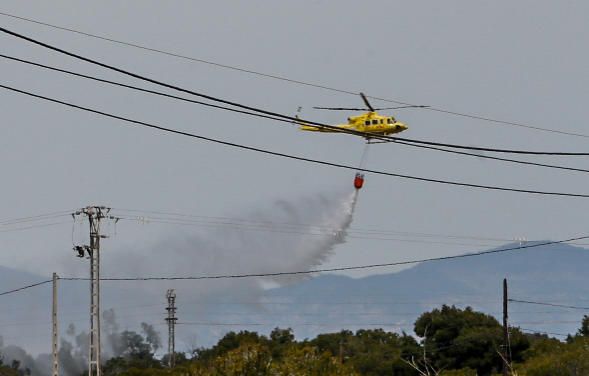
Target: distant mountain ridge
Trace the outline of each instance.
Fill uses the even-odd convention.
[[[187,325],[179,327],[177,342],[192,346],[208,346],[228,330],[253,330],[267,333],[274,327],[292,327],[299,338],[312,337],[318,333],[350,329],[382,327],[387,330],[412,332],[413,323],[422,312],[445,304],[472,307],[500,318],[502,278],[508,278],[510,297],[514,299],[540,301],[579,306],[589,306],[589,252],[583,248],[566,244],[557,244],[515,251],[418,264],[411,268],[395,273],[375,275],[357,279],[338,275],[323,275],[286,286],[270,289],[257,296],[244,296],[231,292],[211,298],[190,296],[190,285],[199,281],[186,282],[178,297],[178,316]],[[34,351],[49,351],[50,333],[51,283],[25,291],[0,297],[0,331],[5,343],[16,343]],[[115,306],[119,327],[135,330],[141,321],[152,323],[164,334],[164,299],[165,283],[151,282],[143,285],[133,284],[103,283],[103,310]],[[588,311],[510,303],[510,324],[531,330],[572,334],[578,329],[583,315]],[[80,330],[87,329],[88,283],[60,281],[60,315],[62,332],[71,321]],[[0,266],[0,292],[51,278]],[[518,244],[509,244],[499,248],[507,248]]]
[[[320,276],[295,285],[280,288],[267,292],[271,296],[290,296],[294,303],[310,299],[339,302],[363,302],[359,306],[366,310],[376,307],[384,314],[380,318],[389,322],[402,322],[406,331],[412,331],[412,324],[417,315],[410,320],[398,314],[409,312],[419,312],[446,304],[455,304],[462,307],[469,306],[499,316],[502,306],[502,280],[507,277],[509,285],[509,297],[518,300],[530,300],[580,306],[589,306],[589,253],[586,249],[566,244],[555,244],[532,248],[472,257],[421,263],[411,268],[395,273],[370,276],[358,279],[336,276]],[[510,303],[510,320],[513,324],[522,323],[521,327],[543,331],[568,333],[576,331],[583,315],[587,311]],[[516,247],[520,244],[508,244],[497,249]],[[546,241],[527,242],[527,244],[540,244]],[[563,323],[563,321],[576,321],[573,323]]]

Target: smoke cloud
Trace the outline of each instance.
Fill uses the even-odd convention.
[[[117,258],[106,257],[102,259],[104,275],[117,276],[192,276],[234,274],[256,274],[310,270],[318,266],[330,256],[337,245],[346,242],[346,232],[352,222],[358,191],[346,194],[340,193],[318,194],[293,200],[277,200],[240,216],[243,220],[221,219],[204,223],[205,227],[171,227],[168,234],[150,246],[131,251],[121,249],[115,250]],[[249,299],[261,297],[265,287],[269,284],[288,284],[310,276],[297,276],[180,282],[171,282],[167,285],[146,283],[124,285],[124,291],[117,286],[107,285],[103,287],[103,297],[108,299],[113,306],[129,304],[121,302],[121,297],[146,302],[163,301],[166,288],[176,288],[181,303],[190,300],[204,306],[209,299],[230,298]],[[79,375],[87,368],[88,350],[88,333],[71,325],[66,330],[60,342],[59,357],[63,376]],[[126,348],[113,310],[106,310],[102,316],[103,361],[124,354]],[[21,368],[29,368],[33,375],[50,375],[51,358],[47,353],[34,357],[18,346],[2,346],[0,340],[0,350],[6,362],[16,359],[21,363]],[[161,348],[163,342],[151,325],[143,324],[141,329],[154,352]],[[179,310],[183,321],[200,314]],[[139,323],[126,320],[123,327],[138,327]],[[217,333],[209,332],[204,342],[209,342]],[[186,331],[187,336],[194,334]]]
[[[102,270],[109,270],[109,275],[140,276],[190,276],[284,272],[309,270],[319,265],[329,257],[337,245],[345,242],[346,232],[352,221],[357,195],[355,191],[347,194],[319,194],[294,200],[279,200],[242,216],[243,220],[220,219],[213,223],[202,223],[206,227],[172,228],[171,233],[151,246],[136,252],[123,251],[117,252],[117,260]],[[171,283],[176,289],[183,289],[192,297],[204,297],[217,294],[221,291],[229,291],[233,294],[255,294],[263,291],[264,281],[282,284],[293,282],[306,276],[290,276],[261,279],[253,279],[202,281],[190,284],[190,288],[186,289],[186,283]],[[143,283],[141,287],[150,290],[149,283]]]
[[[79,376],[88,369],[88,358],[89,336],[85,331],[78,332],[74,324],[69,324],[64,335],[60,340],[58,355],[60,368],[60,375],[69,376]],[[135,332],[119,331],[119,327],[114,310],[110,309],[102,313],[102,321],[103,325],[102,358],[103,362],[114,357],[126,357],[133,346],[126,339],[130,337],[135,338]],[[32,356],[24,349],[18,346],[10,345],[4,346],[0,336],[0,357],[6,365],[11,365],[16,361],[19,365],[20,370],[33,376],[51,376],[52,358],[50,354],[40,354],[36,356]],[[152,325],[142,322],[140,326],[143,339],[150,347],[151,351],[155,353],[161,345],[161,339],[159,334]]]

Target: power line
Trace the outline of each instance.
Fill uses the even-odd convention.
[[[580,172],[589,173],[589,169],[584,169],[565,166],[554,165],[534,162],[524,161],[511,159],[472,153],[458,151],[454,150],[450,150],[437,147],[417,144],[401,141],[391,141],[397,144],[421,148],[455,154],[460,155],[470,156],[480,158],[512,163],[542,167],[556,169],[566,170]]]
[[[552,332],[540,331],[532,329],[520,328],[519,328],[521,331],[529,334],[536,334],[551,335],[556,336],[567,337],[571,334],[556,333]]]
[[[48,283],[52,283],[54,281],[52,280],[48,280],[37,283],[28,285],[18,288],[0,293],[0,297],[1,296],[7,295],[19,292],[35,287],[43,285]]]
[[[166,93],[148,89],[136,86],[114,81],[101,78],[80,73],[55,67],[11,56],[0,54],[0,57],[10,60],[23,63],[42,68],[59,72],[77,77],[126,88],[138,91],[160,96],[205,106],[248,115],[292,124],[292,121],[277,117],[270,116],[252,112],[245,111],[204,102],[186,98]]]
[[[582,310],[589,310],[589,307],[584,307],[569,305],[558,304],[554,303],[544,302],[532,301],[513,299],[509,299],[510,302],[526,304],[538,305],[555,307],[571,309]]]
[[[24,222],[36,221],[65,216],[70,216],[71,211],[58,211],[56,212],[47,213],[33,216],[31,216],[14,218],[10,219],[0,220],[0,225],[7,225],[16,224]]]
[[[257,277],[272,277],[313,274],[327,272],[332,272],[358,270],[405,265],[419,263],[441,261],[464,258],[514,251],[551,245],[589,238],[589,235],[579,237],[561,240],[519,246],[458,255],[437,257],[386,263],[365,265],[317,269],[302,271],[263,273],[235,274],[213,275],[159,277],[137,277],[101,278],[101,280],[108,281],[139,281],[200,280],[233,279]],[[60,277],[60,279],[73,281],[82,280],[87,280],[87,278],[75,277]]]
[[[311,322],[305,322],[303,323],[292,323],[293,326],[329,327],[372,327],[376,326],[381,327],[390,327],[411,326],[411,324],[403,322],[381,323],[368,323],[356,322],[358,323],[351,322],[347,323],[327,322],[319,322],[315,323]],[[247,323],[236,323],[214,322],[179,322],[178,325],[208,326],[277,326],[276,321],[272,322],[262,323],[257,322]]]
[[[545,320],[541,321],[519,321],[515,323],[510,324],[518,326],[523,325],[533,325],[554,324],[577,324],[580,322],[577,320],[574,321],[570,320]]]
[[[217,227],[227,227],[242,231],[255,231],[273,233],[310,236],[336,237],[341,235],[344,232],[350,232],[346,230],[337,230],[333,229],[331,233],[323,231],[306,231],[302,229],[296,230],[274,226],[253,226],[243,225],[236,223],[209,223],[200,221],[198,222],[171,220],[165,220],[146,217],[129,218],[123,217],[116,217],[121,220],[136,221],[140,223],[152,223],[188,226]],[[487,243],[483,244],[462,243],[456,242],[446,242],[416,239],[404,239],[385,237],[374,236],[375,234],[358,235],[346,234],[345,237],[352,239],[363,239],[402,242],[412,243],[457,245],[466,246],[491,246]]]
[[[531,129],[539,131],[547,132],[565,135],[578,137],[589,138],[589,135],[579,133],[564,131],[553,129],[549,129],[530,125],[518,122],[514,122],[495,119],[488,117],[458,112],[430,106],[422,109],[448,114],[456,116],[461,117],[484,121],[501,125],[513,126]],[[370,97],[376,99],[380,99],[375,97]],[[380,98],[382,100],[385,99]]]
[[[214,301],[212,302],[207,300],[206,305],[221,305],[219,306],[234,305],[258,306],[262,305],[281,306],[287,305],[320,306],[347,306],[380,305],[441,305],[445,304],[462,305],[471,305],[475,303],[493,303],[497,301],[493,299],[460,301],[453,301],[447,302],[426,300],[418,301],[396,300],[387,301],[377,300],[351,301],[332,300],[312,301],[303,301],[296,299],[291,301],[269,301],[265,300],[251,301]],[[77,278],[64,279],[73,281],[84,280]],[[190,304],[202,304],[195,301],[187,303]],[[321,307],[322,312],[326,312],[325,308]]]
[[[402,322],[395,323],[307,323],[298,323],[297,326],[343,326],[379,326],[383,327],[390,326],[401,326],[409,324]],[[221,326],[262,326],[268,324],[258,323],[230,323],[208,322],[182,322],[177,325]],[[52,280],[43,281],[0,293],[1,296],[15,293],[53,282]],[[589,310],[587,307],[580,307],[560,305],[549,303],[535,302],[509,299],[509,301],[522,303],[546,305],[560,307]],[[530,329],[518,328],[523,331],[544,334],[563,336],[568,336],[568,334],[545,332]],[[156,279],[164,279],[168,280],[173,279],[193,279],[216,278],[222,278],[219,276],[214,277],[178,278],[147,278],[151,280]],[[574,323],[569,321],[544,321],[540,322],[524,322],[530,324],[561,323]],[[105,278],[101,280],[146,280],[146,278],[134,279],[127,278],[123,279]],[[60,280],[88,280],[88,278],[67,278],[59,277]],[[478,254],[462,255],[462,257],[484,254],[480,253]],[[309,271],[303,273],[312,273],[317,271]],[[229,276],[234,279],[237,276]],[[239,277],[244,277],[247,275],[242,275]],[[500,251],[509,251],[507,249]],[[430,262],[435,259],[429,259]],[[295,274],[301,274],[300,271]],[[488,250],[486,253],[492,252]],[[283,275],[287,273],[279,273]],[[271,274],[264,274],[266,276]],[[457,256],[452,257],[456,258]]]
[[[357,96],[359,92],[341,89],[319,84],[294,79],[283,76],[275,75],[229,65],[198,58],[188,56],[138,44],[119,40],[82,31],[52,24],[3,12],[0,12],[1,15],[73,33],[118,44],[161,54],[218,67],[241,72],[258,76],[325,90],[335,92]],[[449,110],[430,106],[425,108],[426,110],[483,121],[496,124],[512,126],[565,135],[580,137],[589,138],[589,135],[544,128],[527,124],[516,122],[500,120],[492,118]],[[403,105],[415,106],[414,104],[403,101],[373,96],[367,96],[369,98],[391,103]]]
[[[4,85],[0,85],[1,88],[40,99],[85,111],[137,125],[159,130],[165,132],[176,134],[232,147],[295,160],[358,171],[380,175],[427,182],[492,190],[516,192],[523,193],[545,195],[589,198],[588,194],[580,194],[557,192],[552,192],[502,187],[467,183],[437,179],[419,177],[407,175],[391,173],[382,171],[360,168],[354,166],[324,161],[287,154],[221,140],[161,126],[116,115],[52,98],[29,92]]]
[[[0,229],[0,233],[22,231],[39,228],[47,227],[51,227],[63,224],[70,223],[70,221],[62,221],[60,222],[56,222],[39,224],[22,227],[13,228],[5,229]]]
[[[261,109],[226,100],[205,94],[186,89],[144,76],[110,65],[70,52],[65,50],[39,41],[34,39],[0,27],[0,31],[40,46],[95,65],[144,81],[185,93],[193,95],[217,102],[260,113],[285,119],[289,121],[301,122],[303,121],[307,123],[322,127],[337,129],[338,132],[365,136],[366,134],[362,132],[334,127],[325,124],[317,123]]]
[[[231,217],[207,216],[157,210],[146,210],[132,209],[112,208],[113,213],[127,212],[134,213],[135,218],[139,219],[148,217],[142,217],[136,213],[143,214],[165,216],[160,218],[173,217],[168,219],[173,220],[202,222],[216,224],[231,224],[253,226],[273,226],[271,227],[279,226],[328,231],[341,231],[342,229],[338,227],[323,225],[312,225],[301,223],[266,221],[262,220],[258,221],[248,219]],[[418,232],[399,231],[395,230],[362,228],[352,226],[346,230],[346,233],[361,234],[395,235],[434,238],[475,240],[499,242],[510,242],[515,239],[501,238],[496,238],[477,236],[453,235]]]
[[[344,230],[338,227],[322,225],[312,225],[300,223],[293,223],[262,221],[254,221],[241,218],[229,217],[218,217],[166,212],[162,211],[130,209],[121,209],[113,208],[113,210],[121,220],[128,220],[146,224],[155,223],[202,226],[209,227],[219,227],[224,226],[233,227],[240,230],[267,231],[281,233],[286,233],[321,236],[336,235]],[[477,246],[486,246],[490,244],[477,244],[455,243],[406,239],[376,237],[373,235],[393,235],[405,237],[471,240],[494,242],[517,242],[517,239],[509,238],[494,238],[478,236],[452,235],[388,230],[351,227],[345,230],[346,236],[350,238],[384,240],[407,242]],[[131,218],[120,214],[126,212],[144,214],[155,214],[155,217],[134,214]]]
[[[99,82],[147,93],[178,100],[210,107],[243,114],[251,116],[259,117],[285,123],[291,125],[296,123],[290,120],[226,107],[173,95],[166,93],[139,87],[110,80],[100,78],[35,62],[11,56],[0,54],[0,57],[10,60],[74,76]],[[519,164],[572,171],[589,173],[589,170],[585,169],[532,162],[497,157],[445,149],[431,146],[402,141],[382,141],[385,142],[393,142],[403,145],[461,155],[474,157]]]
[[[258,108],[223,99],[194,91],[170,84],[128,71],[102,62],[79,55],[37,40],[9,30],[4,28],[0,27],[0,31],[5,33],[59,53],[117,72],[131,77],[175,90],[193,95],[217,102],[270,116],[278,117],[299,123],[303,122],[315,126],[333,130],[340,133],[345,133],[384,140],[401,141],[416,143],[434,146],[440,146],[463,149],[502,153],[538,155],[579,156],[588,156],[589,152],[555,152],[533,151],[492,148],[486,147],[476,147],[427,141],[387,136],[376,136],[370,133],[353,130],[305,120]]]

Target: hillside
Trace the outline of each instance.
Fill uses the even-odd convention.
[[[502,278],[509,278],[510,298],[586,306],[589,298],[589,277],[585,270],[589,262],[589,253],[583,248],[562,244],[519,251],[421,264],[400,272],[356,279],[334,275],[324,275],[286,286],[267,290],[262,294],[244,296],[230,287],[238,288],[239,281],[229,287],[223,295],[195,296],[190,294],[190,285],[199,281],[174,284],[149,282],[145,284],[102,283],[103,309],[115,308],[116,322],[104,324],[103,328],[136,330],[142,320],[153,324],[164,334],[165,289],[172,286],[178,289],[178,316],[183,324],[177,331],[182,350],[211,344],[226,331],[243,329],[268,332],[275,327],[292,327],[299,338],[311,337],[318,333],[348,329],[383,327],[388,330],[412,332],[412,324],[420,313],[445,303],[472,307],[500,317]],[[51,284],[1,297],[0,331],[5,343],[15,343],[35,352],[47,351],[50,341]],[[511,303],[510,308],[510,322],[523,328],[558,333],[576,332],[584,311]],[[73,323],[80,332],[87,327],[88,283],[60,281],[60,313],[62,333]],[[50,278],[0,266],[0,285],[4,291]]]

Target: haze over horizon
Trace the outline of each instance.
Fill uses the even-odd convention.
[[[480,189],[476,186],[498,186],[524,190],[589,195],[585,182],[588,156],[524,155],[461,149],[481,157],[446,153],[392,142],[370,145],[364,168],[400,175],[366,173],[363,189],[353,191],[354,171],[250,151],[144,128],[2,89],[0,139],[3,198],[0,203],[0,265],[37,275],[88,276],[88,260],[76,258],[72,246],[88,243],[88,223],[74,220],[69,214],[88,205],[106,205],[119,220],[104,220],[101,250],[103,276],[128,277],[260,274],[338,268],[333,274],[353,278],[359,284],[367,278],[386,278],[412,265],[346,270],[350,266],[390,263],[479,252],[515,242],[565,239],[589,235],[584,225],[589,207],[589,198]],[[585,101],[589,94],[587,2],[531,1],[488,3],[454,0],[446,2],[337,1],[308,0],[295,2],[249,1],[179,1],[168,4],[153,0],[85,3],[69,0],[23,2],[6,0],[0,8],[3,28],[148,77],[249,106],[329,124],[341,124],[359,111],[321,111],[312,107],[362,107],[362,91],[375,107],[395,107],[400,102],[430,107],[378,111],[409,125],[399,137],[472,147],[588,153]],[[365,139],[351,135],[298,131],[299,126],[110,86],[1,58],[4,85],[122,116],[234,144],[343,165],[357,166],[364,157]],[[313,285],[314,280],[303,274],[287,278],[274,276],[236,281],[130,282],[122,289],[110,288],[107,301],[141,305],[153,299],[159,303],[168,287],[203,304],[214,297],[261,299],[273,286],[284,291]],[[113,72],[1,33],[2,54],[193,99],[197,98]],[[88,36],[84,32],[189,57],[176,57]],[[490,160],[485,155],[573,168],[568,170]],[[551,264],[544,271],[526,273],[526,283],[541,283]],[[87,312],[87,302],[72,295],[68,307]],[[81,32],[72,32],[25,20],[21,17]],[[47,300],[47,289],[43,288],[31,296]],[[451,264],[439,263],[436,270],[453,270]],[[465,183],[470,186],[439,184],[439,180]],[[567,291],[565,304],[577,304]],[[437,274],[422,280],[435,285]],[[582,248],[589,243],[582,240],[570,244]],[[425,178],[421,180],[404,179],[406,175]],[[484,272],[499,278],[496,269]]]

